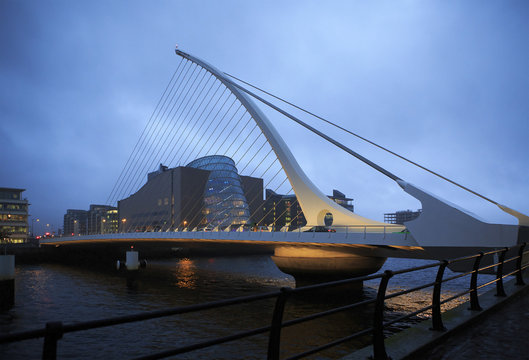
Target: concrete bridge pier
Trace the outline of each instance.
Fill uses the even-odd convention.
[[[302,247],[298,246],[283,246],[276,247],[272,259],[278,268],[282,271],[295,277],[297,287],[307,285],[329,281],[339,280],[354,277],[369,275],[379,270],[385,262],[387,258],[383,257],[374,257],[359,255],[346,251],[326,249],[321,247],[311,246]],[[362,283],[358,283],[357,288],[362,289]]]
[[[146,268],[146,260],[139,260],[139,256],[138,251],[130,250],[126,252],[126,259],[125,263],[122,263],[118,260],[116,265],[118,270],[124,268],[126,269],[127,285],[128,288],[137,288],[137,279],[140,268]]]
[[[5,310],[9,309],[14,306],[15,298],[15,255],[0,255],[0,310]]]

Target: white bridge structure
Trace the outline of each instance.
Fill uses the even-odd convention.
[[[124,172],[110,197],[111,203],[134,191],[134,178],[162,161],[173,161],[172,165],[180,165],[199,156],[220,154],[229,156],[235,160],[239,169],[255,167],[255,174],[262,175],[257,169],[265,169],[263,179],[270,174],[271,181],[265,180],[267,186],[289,184],[301,207],[307,222],[307,227],[274,232],[260,231],[215,231],[204,231],[178,226],[160,231],[132,232],[77,236],[45,239],[42,244],[60,246],[87,244],[168,244],[174,246],[189,244],[247,244],[274,249],[273,260],[280,269],[299,278],[317,276],[336,278],[376,272],[388,257],[405,257],[435,259],[460,256],[483,250],[513,246],[529,239],[529,217],[472,191],[448,179],[444,179],[492,203],[518,220],[518,225],[487,223],[469,212],[434,195],[397,176],[258,95],[205,61],[177,49],[176,53],[181,59],[181,63],[155,113],[152,128],[159,126],[157,141],[146,139],[143,153],[140,144],[136,155],[132,155]],[[330,199],[309,179],[278,132],[254,101],[255,99],[311,131],[395,181],[402,190],[422,203],[422,212],[419,217],[402,225],[393,225],[366,218],[350,211]],[[277,178],[274,166],[285,175],[287,182]],[[134,165],[134,159],[142,160],[150,157],[143,165]],[[333,232],[318,232],[313,230],[325,226]],[[326,217],[332,219],[332,225],[326,224]],[[257,140],[264,138],[263,145]],[[272,159],[268,166],[269,155]]]

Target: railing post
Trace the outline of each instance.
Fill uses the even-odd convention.
[[[55,360],[57,356],[57,344],[58,340],[62,338],[63,332],[63,327],[62,322],[47,322],[46,325],[46,334],[44,338],[44,341],[42,357],[43,360]]]
[[[441,309],[440,303],[441,303],[440,297],[441,293],[441,288],[444,272],[448,264],[448,260],[443,260],[438,269],[435,285],[433,290],[432,301],[432,326],[431,330],[440,331],[445,331],[446,329],[443,324],[442,320]]]
[[[522,264],[522,259],[525,247],[528,243],[524,243],[520,246],[519,250],[518,257],[516,265],[517,269],[516,278],[516,285],[525,285],[522,274],[522,268],[521,270]]]
[[[384,339],[384,328],[383,324],[384,316],[384,303],[386,291],[389,280],[393,275],[393,272],[387,269],[381,279],[377,295],[375,306],[374,320],[373,329],[373,359],[378,360],[382,359],[383,360],[389,359],[386,352],[385,348]]]
[[[482,309],[479,304],[477,290],[477,279],[480,262],[484,254],[483,252],[480,252],[474,263],[472,277],[471,275],[470,294],[470,310],[481,311]]]
[[[280,288],[280,293],[276,300],[275,308],[274,309],[269,338],[268,351],[267,360],[278,360],[280,353],[280,346],[282,323],[283,315],[286,302],[292,290],[293,289],[286,287]]]
[[[497,266],[497,270],[496,279],[497,277],[496,285],[496,289],[497,291],[496,296],[505,297],[507,296],[504,290],[503,281],[503,267],[506,254],[506,253],[509,249],[506,247],[501,253],[499,259],[499,265]]]

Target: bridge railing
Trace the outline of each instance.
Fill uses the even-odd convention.
[[[503,287],[503,279],[509,276],[516,276],[516,285],[525,285],[522,275],[523,271],[529,267],[529,263],[524,264],[522,258],[529,253],[525,243],[511,248],[505,248],[449,260],[445,260],[411,268],[395,271],[388,270],[383,273],[296,288],[282,288],[278,291],[199,304],[116,317],[70,324],[59,322],[48,322],[45,328],[9,334],[0,336],[0,344],[11,343],[29,339],[44,338],[42,355],[42,359],[56,359],[58,341],[69,333],[170,316],[221,308],[269,299],[276,299],[270,325],[232,334],[227,336],[206,340],[140,357],[136,359],[161,359],[261,334],[268,333],[268,359],[279,359],[281,347],[281,332],[284,328],[374,303],[373,326],[289,357],[286,359],[299,359],[364,336],[372,335],[373,359],[389,359],[386,352],[384,330],[394,324],[431,310],[432,331],[445,331],[442,319],[441,305],[469,294],[470,310],[480,312],[478,290],[496,283],[496,295],[507,296]],[[314,292],[376,279],[380,279],[376,298],[352,303],[306,316],[284,321],[285,304],[296,294],[309,294]],[[387,300],[427,288],[433,288],[431,304],[422,308],[389,321],[384,321],[384,308]],[[438,267],[435,280],[409,289],[387,294],[388,283],[392,277]],[[441,292],[442,284],[470,274],[469,289],[441,300]],[[445,278],[444,273],[447,266],[462,262],[473,262],[472,270]],[[493,270],[497,278],[478,286],[478,273]],[[504,273],[505,264],[511,264],[512,271]],[[492,258],[487,265],[481,266],[483,258]],[[507,252],[516,254],[505,260]]]

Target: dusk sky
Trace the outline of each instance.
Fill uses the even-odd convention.
[[[124,165],[180,59],[174,53],[174,45],[226,71],[343,126],[513,209],[529,215],[529,1],[106,1],[52,1],[0,0],[0,128],[1,150],[0,187],[25,188],[31,216],[56,229],[62,226],[65,209],[88,209],[90,204],[104,204]],[[309,177],[327,194],[336,188],[353,198],[357,213],[382,222],[384,212],[421,208],[420,203],[405,193],[392,181],[279,116],[271,115],[271,121],[278,127]],[[408,181],[473,212],[488,221],[512,223],[516,220],[485,202],[353,138],[317,124],[351,148]]]

